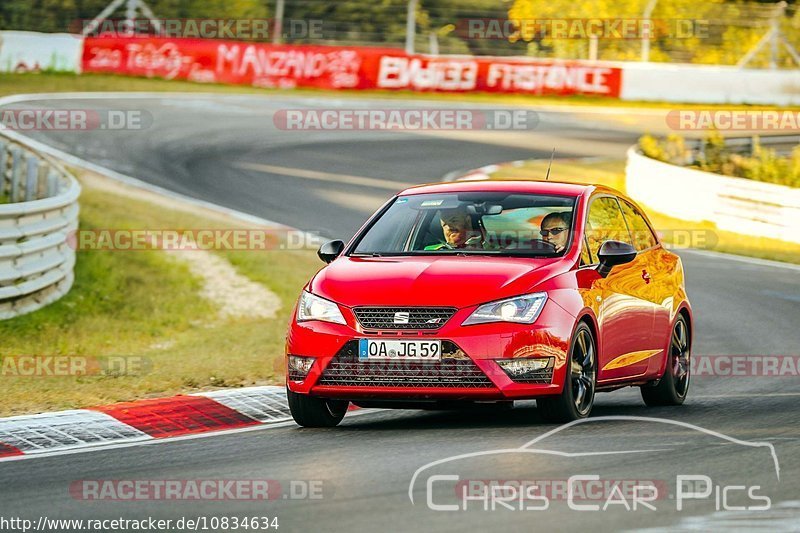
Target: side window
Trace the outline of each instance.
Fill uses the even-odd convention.
[[[581,259],[580,266],[584,266],[593,264],[593,260],[590,251],[588,241],[584,235],[582,244]]]
[[[642,214],[633,206],[624,200],[620,199],[620,204],[624,215],[632,234],[634,245],[638,252],[657,245],[657,240]]]
[[[606,240],[615,240],[632,244],[628,228],[616,198],[610,197],[599,197],[594,199],[590,205],[586,228],[586,237],[592,258],[597,258],[600,247]]]

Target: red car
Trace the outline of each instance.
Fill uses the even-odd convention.
[[[679,405],[686,399],[689,383],[692,317],[680,258],[664,248],[643,211],[625,195],[602,186],[526,181],[474,181],[419,186],[401,192],[377,211],[347,244],[337,240],[324,244],[317,253],[328,265],[318,272],[301,293],[287,336],[286,349],[288,402],[295,421],[304,427],[336,426],[345,414],[350,402],[362,407],[445,408],[481,403],[511,404],[516,399],[535,399],[544,419],[562,422],[589,416],[597,392],[638,385],[646,405]]]

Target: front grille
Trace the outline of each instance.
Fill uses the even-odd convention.
[[[455,308],[435,307],[426,308],[410,307],[356,307],[353,312],[364,329],[371,330],[435,330],[440,328],[452,317],[456,310]]]
[[[515,382],[529,384],[549,384],[552,382],[553,372],[553,367],[534,372],[530,372],[522,377],[510,377]]]
[[[290,368],[289,367],[287,371],[288,375],[288,379],[292,381],[302,381],[305,379],[306,375],[301,373],[298,371],[294,369]]]
[[[376,386],[409,387],[479,388],[494,388],[493,382],[451,341],[442,341],[442,359],[438,362],[423,363],[406,361],[370,362],[359,362],[358,357],[358,341],[349,341],[332,360],[323,372],[317,384],[335,386]]]

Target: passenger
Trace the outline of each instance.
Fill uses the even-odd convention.
[[[569,237],[569,229],[571,225],[571,212],[555,212],[545,216],[541,223],[541,228],[540,232],[543,240],[553,245],[557,253],[563,252],[567,245]]]

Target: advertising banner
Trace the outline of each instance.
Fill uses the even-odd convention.
[[[226,83],[275,88],[311,87],[330,89],[382,89],[445,92],[483,91],[504,93],[569,95],[578,94],[619,97],[621,81],[621,68],[581,62],[488,57],[407,55],[402,50],[383,48],[282,45],[199,39],[174,39],[139,37],[99,37],[85,39],[83,67],[86,72],[102,72],[203,82]]]

